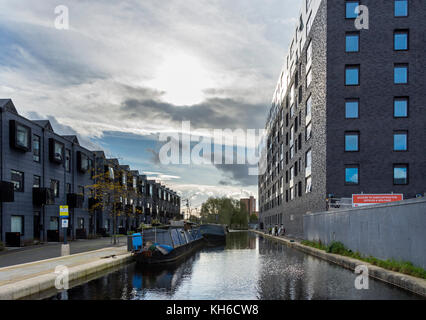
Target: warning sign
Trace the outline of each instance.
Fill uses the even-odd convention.
[[[399,201],[403,201],[403,194],[353,194],[352,197],[352,206],[354,207],[358,207],[367,205],[371,205]]]

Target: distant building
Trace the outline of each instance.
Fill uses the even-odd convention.
[[[256,199],[252,196],[249,197],[251,198],[246,198],[240,199],[240,202],[241,206],[245,206],[249,216],[250,216],[255,213],[256,213]]]

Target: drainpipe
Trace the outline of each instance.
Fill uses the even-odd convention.
[[[46,183],[45,182],[46,177],[45,176],[45,171],[46,159],[45,154],[46,156],[45,143],[45,130],[46,129],[42,128],[42,139],[40,148],[41,152],[42,162],[42,175],[41,188],[45,188]],[[43,236],[42,238],[45,243],[46,241],[47,243],[46,224],[45,218],[46,220],[45,206],[46,205],[42,204],[42,227],[43,225],[42,232]]]
[[[3,117],[2,110],[0,107],[0,181],[2,181],[3,175],[3,128],[3,123],[2,121]],[[3,204],[4,203],[0,202],[0,241],[4,240],[3,239]]]

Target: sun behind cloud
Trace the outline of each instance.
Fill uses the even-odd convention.
[[[170,49],[170,53],[166,54],[162,63],[155,72],[154,79],[147,84],[151,87],[164,92],[163,99],[167,102],[172,104],[185,106],[194,105],[201,102],[205,99],[203,91],[214,86],[214,82],[209,74],[206,66],[197,56],[182,52],[176,52]]]

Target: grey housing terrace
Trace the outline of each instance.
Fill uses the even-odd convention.
[[[165,224],[173,218],[180,218],[180,198],[175,191],[166,188],[127,166],[120,165],[118,159],[108,159],[102,151],[91,151],[81,146],[77,137],[72,135],[64,136],[56,134],[48,120],[38,120],[32,121],[19,115],[11,99],[0,99],[0,241],[9,246],[19,246],[41,241],[61,241],[64,235],[60,225],[59,212],[59,205],[68,205],[70,214],[68,233],[68,239],[86,238],[92,235],[99,234],[105,236],[113,233],[114,222],[112,214],[113,208],[120,208],[116,223],[117,231],[124,233],[135,230],[142,223],[150,223],[154,218]],[[127,181],[127,188],[121,204],[117,204],[110,198],[105,199],[97,195],[97,190],[93,187],[98,180],[99,174],[109,174],[116,181],[124,176]],[[149,193],[153,187],[161,188],[161,192]],[[102,206],[96,206],[102,198]]]
[[[356,1],[334,0],[303,1],[299,19],[274,95],[266,127],[268,136],[267,149],[267,170],[259,179],[259,194],[260,220],[265,227],[283,223],[289,235],[303,237],[303,214],[326,211],[328,207],[327,198],[351,198],[352,194],[367,193],[402,193],[406,199],[425,194],[426,160],[426,118],[425,114],[426,88],[426,75],[424,71],[426,46],[424,39],[426,2],[421,0],[366,0]],[[369,20],[369,29],[356,30],[354,9],[358,4],[368,6]]]

